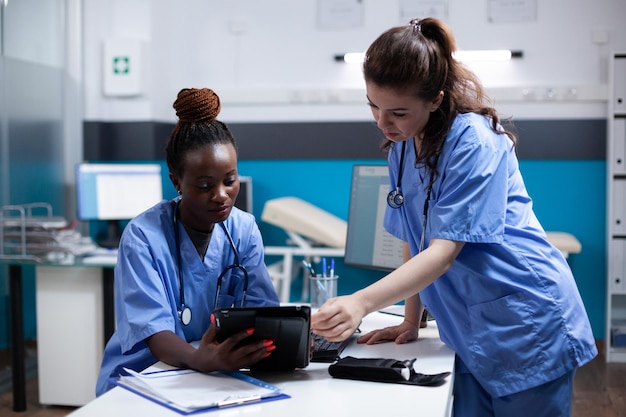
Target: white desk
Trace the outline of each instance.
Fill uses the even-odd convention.
[[[253,404],[203,413],[211,417],[238,416],[270,416],[275,417],[352,415],[357,416],[386,415],[396,417],[422,415],[431,416],[450,416],[452,401],[452,374],[443,386],[427,387],[337,379],[330,376],[327,369],[329,364],[312,363],[307,368],[287,373],[265,374],[262,379],[281,388],[291,398],[282,400]],[[431,321],[427,328],[420,329],[420,340],[409,344],[401,345],[390,343],[367,346],[353,343],[344,350],[344,356],[367,357],[380,357],[400,359],[418,358],[415,364],[416,371],[424,373],[436,373],[453,370],[454,353],[440,341],[435,323]],[[133,417],[142,416],[165,417],[181,415],[121,388],[117,387],[71,413],[70,417]],[[365,318],[361,327],[363,331],[398,323],[400,318],[386,314],[375,313]],[[167,369],[167,365],[160,363],[148,369]]]

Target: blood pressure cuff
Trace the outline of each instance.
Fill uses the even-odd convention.
[[[337,378],[402,384],[426,386],[438,386],[443,384],[445,380],[451,373],[447,372],[436,374],[424,374],[415,372],[413,365],[416,359],[402,361],[394,359],[376,358],[357,358],[349,356],[339,359],[334,363],[330,365],[328,370],[331,376]]]

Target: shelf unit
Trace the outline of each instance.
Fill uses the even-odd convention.
[[[606,337],[606,362],[626,362],[626,52],[615,52],[610,55],[609,70],[609,81],[608,124],[607,128],[608,136],[607,153],[607,207],[608,211],[607,232],[608,271],[607,294]]]

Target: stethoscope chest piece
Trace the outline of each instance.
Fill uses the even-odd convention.
[[[397,189],[390,191],[387,197],[387,202],[390,207],[396,209],[402,206],[404,202],[404,198],[402,192],[399,188],[395,188]]]
[[[178,312],[181,323],[186,326],[190,324],[192,316],[192,312],[190,308],[186,306],[182,306],[182,309]]]
[[[404,198],[403,194],[401,190],[401,182],[403,173],[404,165],[404,161],[406,149],[406,141],[402,141],[402,145],[399,169],[397,183],[395,190],[390,191],[387,197],[387,203],[390,208],[397,209],[401,207],[404,202]]]

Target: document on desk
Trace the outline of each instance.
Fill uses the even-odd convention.
[[[125,369],[130,375],[118,377],[116,384],[146,398],[182,414],[186,414],[247,404],[256,402],[289,398],[289,396],[282,393],[279,388],[247,375],[237,372],[220,371],[209,373],[203,373],[187,369],[173,369],[142,374],[129,369]]]

